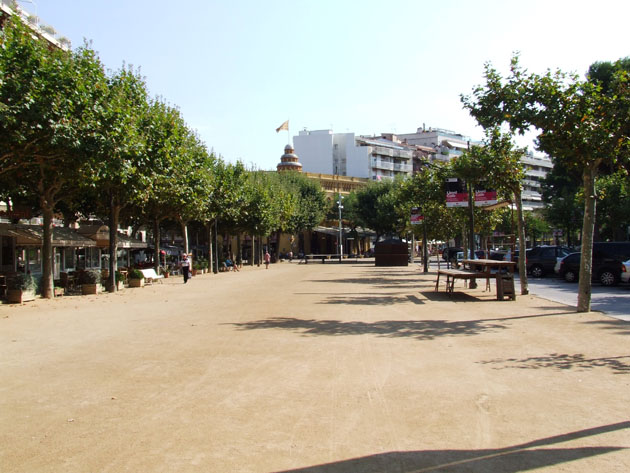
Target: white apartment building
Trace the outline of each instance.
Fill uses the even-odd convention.
[[[357,136],[353,133],[335,133],[331,130],[303,130],[293,138],[295,151],[299,157],[305,172],[339,175],[379,180],[392,179],[398,175],[411,176],[413,169],[412,162],[413,152],[408,146],[378,137],[369,137]]]
[[[415,133],[401,134],[396,134],[396,139],[402,142],[411,145],[433,148],[435,153],[431,160],[448,162],[452,159],[461,155],[463,151],[467,150],[469,146],[481,144],[477,141],[473,141],[468,137],[452,131],[438,128],[429,128],[428,130],[424,127],[418,128]]]
[[[523,190],[522,195],[523,206],[525,210],[535,210],[543,207],[541,188],[541,184],[547,175],[553,169],[553,164],[549,156],[541,155],[534,156],[533,152],[529,151],[520,159],[525,167],[525,177],[522,182],[522,186]]]
[[[473,141],[468,137],[452,131],[436,128],[427,129],[423,126],[417,129],[416,133],[398,134],[392,139],[411,145],[422,146],[433,148],[435,154],[431,156],[430,160],[447,162],[460,155],[470,146],[483,144],[479,141]],[[530,151],[520,159],[525,168],[525,177],[522,182],[523,188],[522,198],[524,209],[529,210],[535,210],[543,207],[541,188],[542,181],[553,168],[553,164],[550,158],[544,155],[535,155]]]

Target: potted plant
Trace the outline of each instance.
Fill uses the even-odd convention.
[[[164,277],[165,278],[169,278],[170,274],[170,269],[167,267],[163,269],[162,273]]]
[[[201,266],[199,262],[194,262],[193,264],[192,275],[195,276],[198,274],[201,274]]]
[[[7,301],[11,303],[21,303],[34,300],[37,288],[37,284],[34,278],[29,274],[19,274],[7,280]]]
[[[81,285],[82,294],[85,295],[94,294],[98,294],[100,291],[101,275],[101,271],[94,269],[82,271],[79,275],[79,282]]]
[[[116,271],[115,275],[116,287],[117,285],[117,290],[121,290],[125,288],[124,287],[125,278],[124,274],[119,271]]]
[[[142,272],[138,269],[134,269],[129,272],[128,278],[129,276],[129,287],[144,287],[144,276]]]

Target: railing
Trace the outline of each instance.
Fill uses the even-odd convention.
[[[409,164],[394,164],[394,170],[396,171],[410,173],[408,172],[412,172],[413,168],[413,166]]]
[[[394,163],[375,158],[372,158],[372,167],[387,170],[394,170]]]

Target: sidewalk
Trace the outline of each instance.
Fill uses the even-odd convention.
[[[518,471],[625,472],[630,470],[630,355],[628,351],[629,324],[594,313],[579,314],[559,303],[531,296],[497,303],[494,293],[467,289],[450,296],[434,292],[435,273],[423,274],[418,266],[386,268],[361,264],[272,264],[270,269],[245,267],[241,272],[198,276],[185,285],[179,277],[166,279],[163,284],[111,294],[35,301],[22,306],[0,305],[0,470],[4,472],[324,472],[514,472]]]

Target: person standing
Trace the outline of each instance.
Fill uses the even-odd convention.
[[[268,251],[266,251],[264,256],[264,260],[266,268],[267,269],[269,268],[270,260],[271,259],[270,255]]]
[[[189,278],[190,264],[190,262],[186,253],[185,252],[182,256],[181,266],[184,280],[185,285],[186,284]]]

